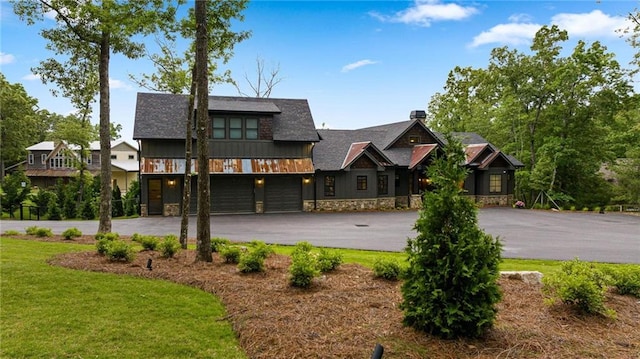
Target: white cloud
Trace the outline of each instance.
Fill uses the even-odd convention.
[[[426,27],[430,26],[433,21],[461,20],[470,17],[479,11],[474,7],[464,7],[457,4],[449,3],[445,4],[438,0],[415,0],[414,4],[407,9],[396,13],[390,16],[377,13],[378,12],[370,12],[369,15],[383,22],[395,22],[409,24],[413,24]]]
[[[530,23],[511,23],[507,24],[500,24],[493,27],[489,30],[485,31],[474,37],[471,47],[476,47],[484,44],[495,43],[518,45],[530,42],[542,25]]]
[[[508,18],[510,23],[528,23],[532,22],[532,19],[530,15],[521,13],[519,14],[513,14]]]
[[[0,52],[0,64],[4,65],[5,64],[9,64],[15,62],[15,56],[11,54],[5,54],[7,53]]]
[[[595,10],[589,13],[572,14],[568,13],[563,13],[552,16],[551,23],[557,25],[562,29],[567,30],[570,38],[573,36],[580,36],[599,37],[603,36],[618,37],[616,30],[624,28],[629,25],[627,18],[620,16],[612,16],[605,14],[599,10]]]
[[[363,60],[362,60],[343,66],[343,67],[341,71],[344,72],[348,72],[357,68],[368,65],[376,64],[378,62],[367,59]]]
[[[40,80],[41,78],[41,76],[36,74],[31,73],[31,74],[26,75],[22,77],[22,80],[31,81]]]
[[[125,82],[120,80],[110,78],[109,81],[109,85],[110,89],[124,89],[128,90],[132,87]]]

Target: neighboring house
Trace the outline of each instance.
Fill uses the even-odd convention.
[[[354,130],[318,130],[321,140],[314,148],[314,160],[316,187],[315,209],[323,210],[385,209],[399,207],[420,208],[422,201],[422,193],[431,189],[431,182],[425,171],[436,155],[441,154],[445,140],[442,134],[430,130],[424,125],[425,111],[412,111],[408,121]],[[463,185],[466,193],[480,204],[508,205],[512,204],[515,183],[514,172],[524,164],[503,152],[475,133],[454,133],[453,136],[460,140],[465,147],[466,161],[463,165],[469,169],[469,175]]]
[[[24,167],[25,173],[30,180],[32,185],[44,188],[54,186],[58,179],[66,181],[80,174],[76,164],[81,160],[78,146],[70,146],[63,142],[44,141],[27,148],[28,153],[26,162]],[[117,184],[124,195],[133,180],[137,180],[139,169],[137,150],[136,146],[124,141],[111,141],[112,151],[111,161],[113,185]],[[93,176],[100,174],[100,145],[99,141],[90,142],[89,151],[86,157],[82,159],[87,165],[86,170]]]
[[[210,96],[206,107],[210,120],[209,131],[208,176],[210,183],[211,213],[252,213],[313,210],[313,187],[312,182],[314,171],[311,155],[313,146],[319,140],[307,100]],[[140,143],[141,215],[179,215],[186,166],[185,153],[185,119],[188,107],[188,96],[156,93],[138,93],[133,138]],[[192,179],[192,196],[190,212],[196,214],[197,206],[197,159],[196,135],[194,130],[191,170],[195,175]],[[201,108],[196,102],[196,111]]]
[[[421,204],[422,193],[431,187],[425,171],[437,153],[441,153],[444,140],[443,135],[430,131],[424,124],[424,111],[413,111],[409,121],[355,130],[316,130],[307,100],[210,96],[207,108],[210,120],[209,136],[208,173],[210,184],[211,213],[251,213],[330,210],[381,209],[400,207],[418,208]],[[140,142],[141,215],[179,216],[186,164],[185,153],[185,117],[188,105],[188,96],[156,93],[138,93],[133,137]],[[514,173],[523,163],[500,151],[477,134],[457,132],[456,136],[466,145],[466,166],[471,172],[464,185],[467,194],[483,204],[507,205],[513,203]],[[197,191],[196,135],[194,130],[191,169],[193,174],[190,213],[196,213]]]

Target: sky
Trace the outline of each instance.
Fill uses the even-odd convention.
[[[527,53],[535,33],[541,26],[555,24],[568,31],[569,39],[563,46],[568,55],[580,39],[590,44],[598,40],[615,54],[621,66],[628,67],[634,51],[616,30],[629,26],[626,16],[640,5],[639,1],[533,1],[454,1],[432,0],[398,1],[272,1],[258,0],[250,2],[244,13],[244,22],[233,22],[233,30],[251,30],[252,37],[236,45],[233,58],[226,64],[220,64],[220,69],[229,70],[244,92],[251,91],[244,77],[256,78],[256,58],[262,58],[267,71],[278,68],[281,81],[273,90],[271,98],[292,98],[308,100],[316,128],[353,129],[407,120],[412,110],[426,110],[430,99],[436,92],[442,92],[449,72],[456,67],[486,68],[492,48],[503,47]],[[29,95],[37,99],[40,108],[66,116],[75,110],[67,99],[53,96],[50,91],[55,85],[46,85],[30,71],[42,61],[54,56],[46,47],[46,41],[40,37],[39,30],[56,25],[51,18],[30,27],[15,15],[9,1],[0,0],[0,69],[9,82],[22,84]],[[129,77],[154,72],[152,64],[146,59],[129,60],[115,53],[110,66],[111,122],[122,124],[121,139],[132,140],[137,92],[150,92],[138,87]],[[235,87],[228,85],[214,85],[211,95],[240,96]],[[98,123],[97,105],[93,115],[93,122]],[[145,40],[153,48],[154,40],[150,38]]]

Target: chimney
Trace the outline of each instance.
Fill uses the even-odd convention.
[[[426,111],[422,110],[415,110],[410,112],[410,119],[414,120],[415,119],[420,119],[422,120],[426,119]]]

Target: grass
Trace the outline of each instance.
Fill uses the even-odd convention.
[[[45,260],[61,252],[93,250],[93,246],[29,241],[0,238],[1,302],[1,340],[0,357],[10,358],[27,357],[33,358],[78,357],[125,358],[129,357],[166,358],[186,357],[195,358],[246,358],[229,323],[219,319],[225,317],[225,309],[216,297],[200,290],[163,281],[147,280],[126,276],[78,271],[49,266]]]

